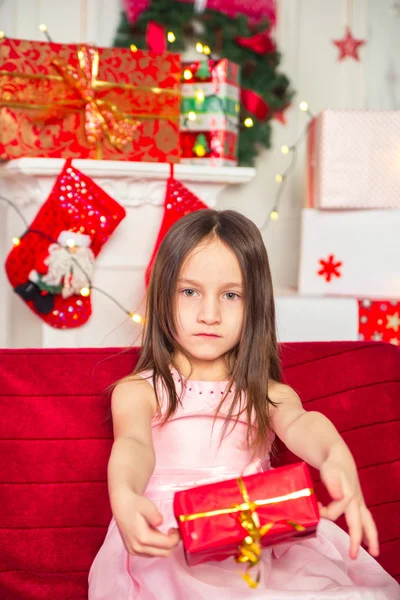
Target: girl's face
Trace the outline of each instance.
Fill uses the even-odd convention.
[[[182,267],[177,280],[176,297],[176,318],[177,340],[191,358],[194,366],[204,366],[209,361],[215,361],[235,346],[240,339],[243,324],[245,303],[243,281],[238,260],[232,250],[217,239],[198,246],[192,250]],[[212,338],[200,334],[213,334]]]

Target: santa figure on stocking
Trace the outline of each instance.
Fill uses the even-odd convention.
[[[25,300],[32,300],[37,311],[43,314],[47,314],[54,308],[54,296],[59,294],[65,299],[80,293],[82,289],[89,288],[94,269],[95,257],[90,247],[92,241],[90,236],[85,234],[81,231],[63,230],[59,235],[56,243],[50,244],[46,252],[42,255],[37,256],[34,264],[34,268],[30,271],[27,282],[16,286],[15,291]]]

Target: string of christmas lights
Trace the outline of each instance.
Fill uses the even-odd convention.
[[[279,211],[282,195],[286,185],[289,175],[294,169],[297,159],[297,149],[304,136],[307,134],[312,123],[314,116],[310,111],[307,102],[303,101],[299,105],[300,110],[308,115],[309,119],[295,143],[290,146],[284,145],[281,148],[282,154],[287,155],[291,154],[291,160],[288,166],[284,172],[276,174],[275,180],[278,185],[278,187],[275,198],[274,204],[266,219],[260,228],[263,232],[268,226],[271,221],[277,221],[279,217]]]

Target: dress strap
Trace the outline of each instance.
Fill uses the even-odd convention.
[[[153,370],[149,369],[137,373],[137,375],[149,382],[154,389],[153,376]]]

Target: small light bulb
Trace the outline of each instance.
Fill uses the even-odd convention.
[[[69,239],[67,239],[66,244],[69,248],[71,248],[75,247],[75,241],[71,238]]]
[[[204,45],[203,48],[203,53],[207,55],[210,55],[211,54],[211,50],[209,46],[208,45]]]
[[[0,31],[0,39],[6,38],[5,37],[5,33],[4,31]]]
[[[254,123],[252,118],[248,117],[244,120],[244,123],[245,127],[249,128],[253,127]]]
[[[196,113],[194,111],[190,111],[188,114],[188,118],[191,122],[192,121],[196,120]]]
[[[276,210],[272,210],[270,213],[270,219],[274,221],[277,221],[279,217],[279,215],[277,211]]]
[[[204,101],[205,97],[204,92],[202,90],[198,90],[196,93],[196,99],[201,102]]]
[[[304,101],[302,101],[299,105],[300,110],[304,111],[305,113],[308,109],[308,103]]]
[[[40,23],[39,28],[42,32],[46,32],[47,30],[47,26],[45,24],[41,24]]]
[[[176,40],[176,36],[175,35],[172,31],[169,31],[167,34],[167,36],[168,42],[172,43]]]
[[[86,297],[88,297],[90,294],[90,288],[86,287],[82,287],[80,291],[81,296]]]
[[[195,150],[196,155],[201,158],[205,156],[206,154],[206,149],[202,146],[197,146]]]
[[[281,174],[277,174],[275,177],[276,182],[278,183],[282,183],[283,179],[283,176]]]
[[[141,323],[142,321],[142,316],[136,313],[130,313],[130,317],[133,321],[137,323]]]
[[[281,152],[286,155],[289,154],[290,150],[290,149],[287,145],[283,145],[281,148]]]
[[[15,247],[20,245],[21,241],[20,238],[17,237],[13,237],[12,240],[12,242]]]
[[[185,80],[190,80],[193,76],[192,71],[189,69],[185,69],[183,73],[183,76]]]
[[[131,44],[130,47],[131,51],[133,52],[137,52],[138,50],[137,46],[135,44]]]
[[[202,53],[203,53],[204,47],[202,43],[201,42],[197,42],[196,44],[196,48],[197,52]]]

